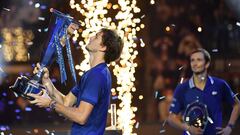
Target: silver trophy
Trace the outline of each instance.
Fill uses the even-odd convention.
[[[209,116],[207,108],[207,105],[206,105],[202,103],[197,100],[197,101],[194,102],[188,105],[183,116],[183,118],[184,122],[188,124],[189,126],[193,126],[205,130],[206,127],[208,123]]]
[[[18,77],[14,84],[8,88],[13,91],[16,96],[21,96],[27,99],[31,100],[34,99],[26,95],[29,93],[38,94],[39,94],[44,87],[41,83],[41,79],[44,73],[43,70],[44,67],[50,66],[56,56],[57,58],[57,62],[59,66],[61,75],[61,82],[65,82],[67,78],[64,64],[64,60],[62,54],[62,49],[63,47],[61,39],[64,38],[66,39],[64,44],[66,45],[66,50],[68,58],[68,60],[71,72],[75,82],[76,82],[76,78],[75,73],[73,61],[71,53],[69,39],[67,34],[67,30],[70,24],[74,23],[79,25],[79,22],[75,21],[74,21],[72,17],[68,15],[66,15],[54,9],[49,10],[53,13],[51,17],[50,23],[48,27],[48,37],[44,45],[45,49],[40,63],[41,68],[37,74],[33,75],[30,79],[25,76]]]

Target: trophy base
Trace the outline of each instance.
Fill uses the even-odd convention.
[[[26,76],[20,76],[22,77],[18,77],[14,84],[15,85],[10,86],[9,89],[13,91],[16,96],[20,96],[26,99],[30,100],[34,100],[35,99],[26,95],[30,93],[34,94],[38,94],[43,91],[41,90],[45,88],[45,87],[39,83],[37,81],[28,79]]]

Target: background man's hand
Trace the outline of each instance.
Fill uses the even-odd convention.
[[[70,35],[74,33],[75,30],[79,29],[79,26],[77,24],[73,23],[71,23],[68,28],[68,30],[67,28],[68,32]]]
[[[203,134],[203,130],[201,128],[197,128],[193,126],[190,126],[189,130],[187,131],[189,131],[191,135],[202,135]]]
[[[232,131],[232,129],[228,126],[224,127],[226,128],[218,127],[215,128],[218,130],[217,135],[230,135]]]

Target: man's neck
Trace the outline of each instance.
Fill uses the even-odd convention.
[[[203,90],[205,86],[207,79],[207,72],[202,72],[204,73],[197,74],[193,74],[193,79],[195,86]]]
[[[104,63],[105,61],[103,57],[104,56],[99,55],[95,56],[97,55],[90,54],[90,67],[92,68],[101,63]]]

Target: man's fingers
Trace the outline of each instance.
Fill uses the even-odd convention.
[[[74,23],[73,23],[69,25],[71,26],[69,27],[76,29],[80,27],[76,24]]]
[[[219,135],[222,135],[223,134],[223,130],[219,131],[215,134]]]
[[[216,127],[217,130],[222,130],[224,128],[220,127]]]
[[[40,107],[41,105],[42,107],[41,103],[40,104],[39,102],[35,104]]]
[[[38,62],[34,68],[33,73],[34,74],[38,73],[38,72],[40,68],[40,64]]]
[[[29,102],[32,104],[36,104],[38,102],[36,98],[35,100]]]
[[[46,73],[47,72],[48,73],[49,72],[47,68],[45,67],[43,67],[43,71]]]
[[[37,67],[34,67],[33,73],[36,74],[39,70]]]
[[[49,74],[49,72],[47,68],[45,67],[44,66],[43,70],[45,74]]]
[[[37,94],[32,94],[31,93],[27,94],[27,95],[36,99],[39,97]]]
[[[42,90],[36,95],[41,96],[42,96],[44,92]]]
[[[219,135],[223,134],[223,128],[221,127],[216,127],[216,131],[217,130],[219,131],[215,134]]]
[[[198,134],[201,135],[203,134],[203,130],[200,128],[198,128]]]
[[[41,68],[40,63],[37,63],[36,66],[39,70]]]
[[[80,27],[76,24],[75,23],[71,23],[68,28],[68,32],[71,34],[73,34],[75,30],[76,30]]]
[[[44,73],[43,77],[46,78],[50,77],[49,76],[49,72],[47,68],[45,66],[43,69]]]

